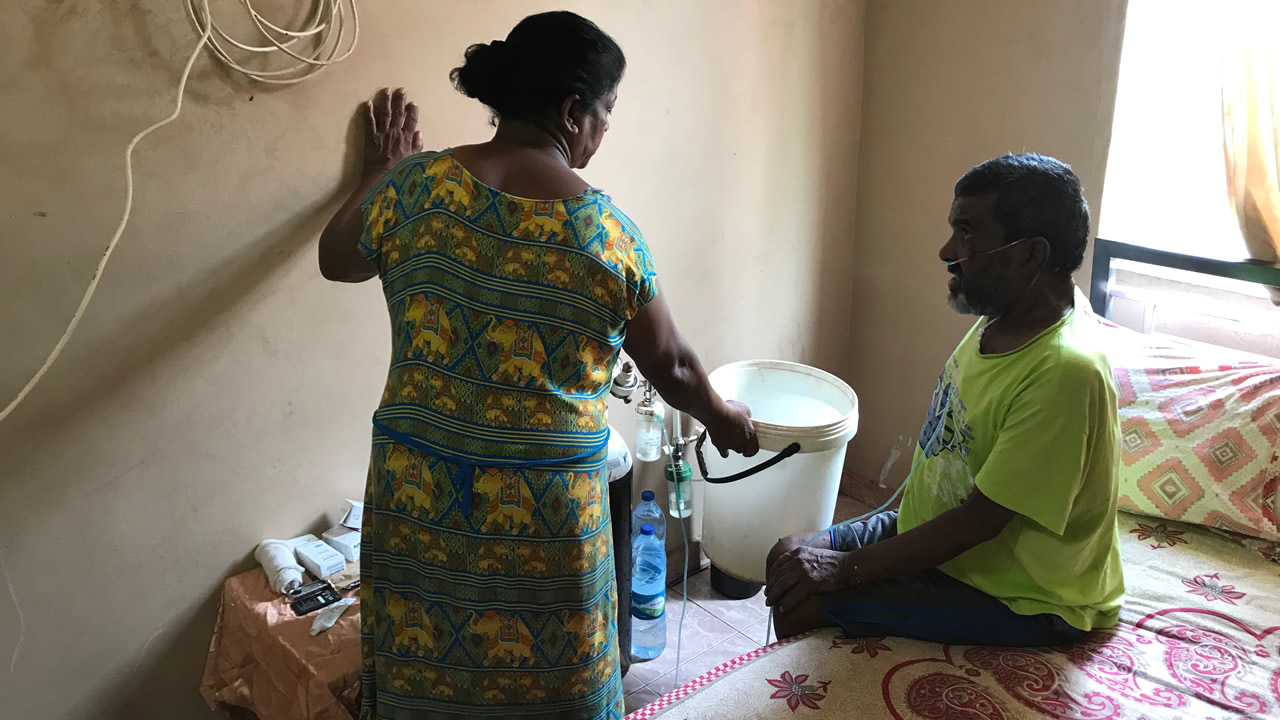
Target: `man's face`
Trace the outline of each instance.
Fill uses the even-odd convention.
[[[1010,256],[1005,252],[993,252],[1005,246],[1005,230],[996,219],[994,213],[995,195],[979,197],[958,197],[954,199],[949,216],[951,235],[938,254],[942,262],[969,259],[947,267],[952,276],[948,285],[948,304],[955,311],[963,314],[997,316],[1008,307],[1010,295]]]

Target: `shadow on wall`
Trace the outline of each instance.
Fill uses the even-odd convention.
[[[92,377],[81,377],[82,388],[69,391],[64,402],[43,406],[34,418],[24,419],[23,430],[35,434],[76,433],[85,432],[78,419],[91,415],[86,409],[116,394],[133,392],[144,382],[148,369],[217,322],[299,251],[310,251],[335,197],[330,198],[295,214],[270,235],[271,239],[247,254],[229,259],[209,274],[206,283],[148,307],[124,323],[132,332],[115,343],[118,353],[103,351],[115,359]],[[193,697],[197,690],[218,604],[220,589],[189,606],[178,610],[162,624],[163,628],[150,638],[136,660],[123,659],[120,666],[132,668],[114,691],[121,697],[115,702],[96,700],[93,708],[83,708],[72,716],[132,720],[158,718],[169,698],[159,698],[153,690],[158,687],[190,687]],[[256,566],[251,553],[246,553],[217,577],[228,577]],[[304,530],[318,534],[328,527],[320,519],[315,526]]]
[[[56,444],[56,437],[86,432],[85,418],[93,416],[88,409],[119,393],[136,392],[151,368],[219,320],[299,251],[310,248],[324,220],[318,212],[332,204],[326,200],[296,214],[271,235],[271,239],[248,254],[229,259],[208,274],[206,283],[151,306],[128,319],[129,334],[118,339],[100,352],[112,362],[99,364],[97,373],[77,375],[74,387],[65,388],[56,404],[42,404],[32,417],[23,417],[20,426],[23,434]],[[70,716],[136,720],[167,717],[161,709],[168,700],[153,691],[158,687],[189,687],[195,696],[217,610],[218,594],[214,593],[164,619],[136,659],[122,658],[118,666],[131,669],[111,690],[122,697],[115,702],[94,698],[93,707],[80,708]],[[222,578],[248,569],[256,563],[248,553],[232,564]],[[74,486],[55,484],[45,486],[40,492],[75,492]],[[50,497],[47,502],[60,503],[62,499]],[[307,531],[324,531],[318,526]]]
[[[83,371],[66,376],[50,399],[35,398],[6,429],[13,433],[12,441],[22,443],[38,437],[41,444],[57,447],[60,439],[89,433],[94,408],[112,399],[146,391],[149,374],[186,345],[224,320],[300,253],[313,253],[316,239],[336,202],[350,190],[347,186],[286,216],[275,228],[261,233],[262,241],[239,255],[227,257],[207,270],[200,283],[151,303],[116,326],[128,330],[114,335],[100,334],[106,340],[85,351],[95,361],[79,364]],[[219,589],[206,595],[191,594],[189,604],[173,608],[154,624],[158,629],[135,657],[120,658],[113,682],[92,700],[92,707],[80,707],[69,716],[132,720],[171,718],[171,697],[154,690],[160,687],[189,688],[193,706],[198,702],[198,687],[218,604]],[[57,494],[70,494],[94,480],[83,477],[80,485],[43,482],[39,488],[8,488],[16,494],[44,494],[46,503],[58,505],[70,500]],[[361,139],[358,115],[353,114],[348,133],[346,167],[350,178],[360,159],[352,150]],[[249,552],[236,559],[219,578],[247,570],[256,564]],[[27,483],[41,482],[39,473],[18,474]],[[305,531],[318,533],[327,528],[319,518],[315,526]],[[108,265],[106,273],[120,272],[124,266]],[[267,292],[290,292],[282,283]],[[109,621],[109,608],[103,608],[103,622]]]
[[[809,349],[806,360],[848,380],[848,355],[856,349],[848,317],[853,305],[852,275],[856,252],[854,229],[861,116],[863,54],[864,50],[865,5],[859,2],[855,7],[825,6],[823,17],[832,12],[856,13],[857,34],[851,37],[842,35],[833,29],[848,27],[845,23],[825,22],[808,48],[816,55],[815,66],[829,77],[844,78],[848,87],[842,92],[833,92],[828,88],[816,87],[813,100],[818,109],[808,117],[822,171],[814,204],[821,239],[811,272],[814,279],[812,305],[816,309],[809,330]]]
[[[131,331],[98,350],[103,361],[94,373],[81,373],[74,379],[65,382],[58,402],[44,404],[20,421],[22,432],[47,437],[64,433],[74,434],[83,430],[77,423],[94,406],[120,393],[135,391],[149,370],[233,310],[237,304],[298,252],[310,248],[326,220],[320,213],[332,205],[333,197],[296,213],[263,244],[245,255],[230,258],[209,272],[205,283],[152,304],[121,323]]]
[[[139,378],[169,355],[216,323],[300,251],[314,251],[314,244],[336,205],[351,191],[343,185],[329,196],[295,212],[272,232],[264,233],[265,242],[245,255],[229,258],[208,273],[203,286],[189,287],[136,313],[120,325],[130,329],[130,334],[101,349],[101,357],[115,360],[98,364],[98,373],[79,375],[80,387],[69,387],[60,401],[42,405],[33,416],[23,418],[22,431],[36,435],[79,432],[75,419],[89,414],[85,410],[132,387]],[[363,118],[357,109],[349,122],[344,163],[345,177],[354,177],[360,162],[359,154],[355,150],[363,140]],[[108,263],[107,272],[117,269]]]
[[[103,720],[160,720],[168,718],[172,708],[170,700],[159,696],[154,689],[162,687],[189,688],[193,697],[197,696],[221,590],[186,608],[149,639],[136,658],[122,659],[119,666],[130,668],[128,676],[119,678],[112,686],[113,699],[94,698],[89,705],[77,708],[70,717],[97,717]],[[227,576],[246,570],[255,562],[250,554],[228,568]]]

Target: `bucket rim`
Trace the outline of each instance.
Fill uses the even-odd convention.
[[[759,369],[787,371],[809,376],[827,382],[849,398],[851,410],[839,419],[828,423],[813,425],[797,425],[766,422],[752,418],[757,435],[785,440],[806,438],[819,441],[836,439],[847,434],[851,438],[857,427],[859,411],[859,399],[855,391],[842,379],[830,372],[801,363],[779,360],[758,359],[739,361],[720,366],[710,373],[713,386],[715,376],[743,369]]]

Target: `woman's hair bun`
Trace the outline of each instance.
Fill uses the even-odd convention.
[[[556,11],[529,16],[521,21],[503,41],[472,45],[465,51],[463,64],[450,72],[450,79],[457,90],[489,107],[496,117],[541,123],[552,118],[567,98],[575,96],[585,103],[598,103],[620,83],[626,64],[625,57],[616,42],[588,19],[567,11]]]
[[[464,64],[451,71],[450,78],[455,88],[466,96],[477,100],[501,114],[501,108],[509,104],[503,96],[503,91],[511,86],[503,80],[511,71],[506,43],[500,39],[489,43],[473,44],[465,51]]]

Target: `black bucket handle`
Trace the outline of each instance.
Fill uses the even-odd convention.
[[[704,428],[697,441],[695,447],[695,455],[704,481],[714,484],[725,484],[735,482],[760,473],[799,453],[802,446],[797,442],[791,443],[775,456],[755,466],[726,477],[716,478],[709,477],[703,451],[708,432]]]

